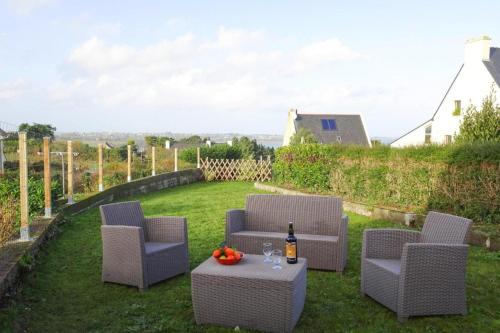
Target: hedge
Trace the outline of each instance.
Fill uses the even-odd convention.
[[[205,146],[200,148],[200,154],[201,158],[218,159],[238,159],[242,158],[242,151],[237,147],[231,146],[227,144],[220,144],[209,147]],[[197,147],[192,147],[182,150],[179,157],[184,161],[191,163],[197,163]]]
[[[316,193],[325,193],[340,196],[346,200],[413,212],[422,213],[432,210],[447,212],[471,218],[477,223],[500,224],[500,202],[498,194],[500,190],[500,143],[475,144],[439,146],[435,145],[397,149],[385,146],[370,148],[351,146],[307,144],[279,148],[276,153],[276,161],[273,167],[273,178],[276,183]]]

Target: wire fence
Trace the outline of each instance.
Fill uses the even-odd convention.
[[[68,195],[77,201],[101,190],[127,182],[130,175],[131,180],[151,176],[154,168],[155,174],[174,171],[176,165],[179,170],[195,167],[196,164],[180,161],[174,162],[175,153],[174,149],[155,148],[155,162],[153,166],[153,147],[148,147],[142,150],[131,146],[130,171],[129,175],[128,152],[126,147],[110,148],[102,147],[102,186],[99,186],[99,151],[97,147],[75,141],[71,143],[72,149],[72,177],[70,177],[68,147],[68,143],[63,141],[50,142],[50,170],[51,206],[56,208],[68,202]],[[3,151],[6,158],[4,162],[4,172],[0,174],[0,245],[11,239],[19,237],[20,221],[20,200],[19,143],[16,135],[12,135],[7,139],[3,140]],[[28,140],[27,152],[28,170],[28,205],[31,219],[41,216],[46,208],[44,197],[44,149],[42,140]]]

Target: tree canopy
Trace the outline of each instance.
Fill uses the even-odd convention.
[[[174,144],[175,140],[175,139],[170,137],[164,136],[145,136],[144,138],[147,145],[151,146],[164,146],[167,140]]]
[[[27,134],[27,138],[30,139],[41,140],[45,137],[49,137],[53,141],[56,129],[56,128],[51,125],[47,124],[42,124],[34,123],[31,125],[27,123],[22,123],[19,127],[19,131],[22,132],[26,132]]]

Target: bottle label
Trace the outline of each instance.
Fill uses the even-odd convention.
[[[286,257],[291,259],[295,259],[296,257],[296,243],[287,243],[286,246]]]

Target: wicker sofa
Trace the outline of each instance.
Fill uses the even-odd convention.
[[[329,196],[263,195],[249,195],[247,199],[245,210],[237,209],[228,211],[226,215],[226,243],[246,253],[255,254],[262,254],[263,242],[271,242],[274,248],[283,249],[288,228],[288,222],[293,222],[295,234],[298,240],[298,256],[307,258],[308,268],[327,270],[343,271],[347,261],[347,244],[348,238],[347,233],[348,217],[343,215],[342,199]]]
[[[367,295],[397,313],[398,320],[403,322],[410,316],[454,314],[466,314],[466,295],[465,282],[468,246],[464,244],[466,240],[472,221],[468,219],[442,213],[430,212],[427,216],[422,232],[397,229],[368,229],[364,230],[361,263],[361,292]]]
[[[101,230],[103,247],[102,281],[112,282],[136,286],[141,290],[147,289],[149,285],[189,271],[187,227],[185,217],[165,217],[145,218],[139,202],[134,201],[102,205],[100,208],[102,223]]]

